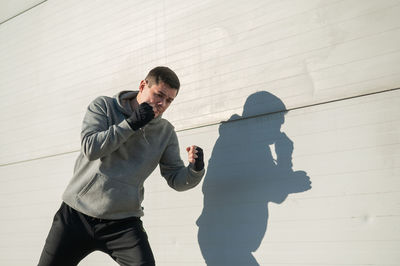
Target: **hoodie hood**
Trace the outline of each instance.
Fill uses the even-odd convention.
[[[113,97],[115,98],[118,105],[118,107],[125,115],[130,116],[132,113],[133,112],[131,107],[130,102],[134,97],[135,99],[139,91],[122,91],[117,94]]]

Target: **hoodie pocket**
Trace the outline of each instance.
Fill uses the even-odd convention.
[[[80,192],[79,191],[78,197],[83,197],[88,191],[96,181],[96,179],[97,175],[93,176],[90,180],[83,188]]]
[[[103,214],[122,213],[129,213],[136,212],[141,210],[141,204],[138,193],[138,188],[130,184],[113,179],[97,173],[82,190],[78,193],[78,202],[84,207],[96,212],[99,215]]]

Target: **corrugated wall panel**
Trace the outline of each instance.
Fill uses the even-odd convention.
[[[394,89],[400,87],[400,21],[398,0],[366,1],[307,0],[261,1],[99,1],[93,2],[48,0],[0,25],[0,146],[0,220],[1,265],[31,265],[37,261],[55,211],[59,207],[61,194],[71,176],[75,159],[78,153],[81,121],[88,103],[99,95],[112,95],[121,90],[138,88],[138,83],[151,68],[157,65],[169,65],[181,78],[182,90],[165,116],[177,127],[183,157],[185,145],[196,144],[204,147],[208,163],[205,181],[192,191],[181,193],[171,191],[156,170],[146,183],[145,222],[158,265],[207,265],[254,265],[397,265],[399,261],[399,156],[399,91]],[[81,265],[110,265],[112,260],[102,253],[93,253]],[[249,119],[241,118],[264,113],[271,114]],[[290,110],[283,118],[283,113],[273,111]]]
[[[396,87],[399,83],[398,57],[399,37],[398,1],[264,1],[248,3],[243,1],[190,3],[168,3],[153,5],[149,2],[90,3],[49,1],[0,26],[1,54],[0,78],[3,101],[0,120],[10,128],[1,132],[5,153],[0,154],[0,162],[7,163],[78,149],[76,138],[72,137],[79,128],[83,110],[94,95],[103,94],[109,95],[123,89],[136,88],[136,84],[151,67],[158,64],[167,64],[174,68],[181,77],[184,89],[174,106],[166,116],[180,129],[227,120],[231,111],[240,112],[243,99],[250,93],[260,90],[270,91],[282,99],[289,108]],[[24,110],[20,105],[30,105],[31,120],[24,121]],[[26,146],[33,147],[38,141],[45,144],[40,148],[24,150]],[[63,139],[63,143],[45,142],[44,139]],[[153,12],[154,16],[140,16],[141,12]],[[24,131],[34,129],[29,138],[25,137]]]

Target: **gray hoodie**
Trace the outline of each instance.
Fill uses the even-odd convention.
[[[160,117],[155,118],[142,128],[136,131],[132,130],[126,120],[133,113],[128,101],[136,96],[138,92],[128,91],[122,91],[113,98],[102,96],[97,98],[89,105],[83,121],[81,136],[81,151],[76,161],[73,176],[63,195],[63,201],[73,208],[87,215],[103,219],[120,219],[135,216],[139,217],[143,215],[141,204],[143,200],[144,189],[143,184],[145,180],[159,164],[161,175],[166,179],[169,186],[179,191],[183,191],[195,187],[201,180],[204,174],[204,169],[198,173],[189,166],[186,167],[181,159],[177,136],[172,125],[166,120]]]

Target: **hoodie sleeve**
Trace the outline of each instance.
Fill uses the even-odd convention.
[[[116,125],[109,125],[109,119],[107,115],[107,103],[105,97],[98,97],[88,106],[87,111],[83,120],[81,135],[81,146],[83,154],[91,161],[98,159],[111,153],[118,149],[134,132],[125,119],[120,123]]]
[[[180,156],[178,139],[175,131],[173,131],[168,145],[161,158],[160,163],[160,167],[161,175],[166,179],[169,186],[178,191],[184,191],[194,187],[199,184],[201,180],[204,175],[205,171],[204,169],[200,171],[195,171],[189,166],[185,166]]]

